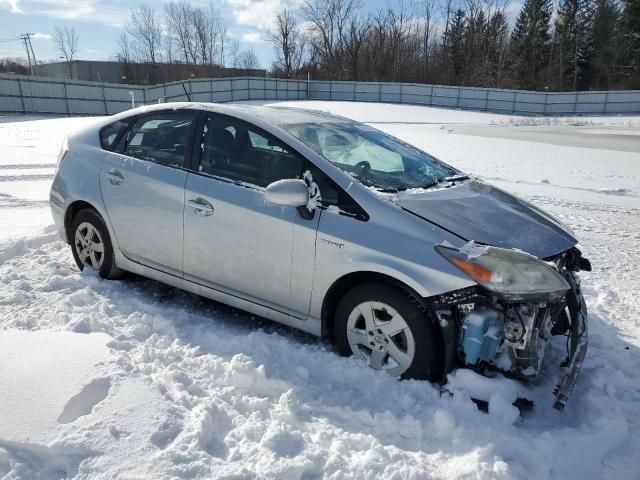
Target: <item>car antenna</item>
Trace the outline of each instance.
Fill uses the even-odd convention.
[[[181,82],[181,84],[189,102],[191,102],[191,97],[184,84],[184,82]]]

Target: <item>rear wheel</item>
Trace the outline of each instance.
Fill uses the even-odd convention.
[[[78,267],[81,271],[88,267],[99,273],[105,279],[116,279],[123,273],[115,264],[113,248],[106,225],[98,213],[90,209],[85,209],[77,213],[71,222],[70,237],[73,256]]]
[[[408,378],[435,380],[439,379],[442,363],[442,346],[439,333],[432,322],[432,318],[423,303],[409,292],[399,287],[384,284],[372,283],[356,287],[349,291],[338,304],[335,321],[335,335],[337,347],[341,354],[362,359],[372,368],[386,371],[393,376]]]

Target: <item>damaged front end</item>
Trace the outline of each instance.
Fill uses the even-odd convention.
[[[478,282],[477,286],[455,291],[429,299],[442,327],[446,356],[444,376],[460,365],[486,375],[498,371],[508,376],[527,381],[535,379],[542,367],[545,353],[553,336],[567,336],[567,357],[561,366],[564,370],[554,392],[554,409],[563,410],[574,387],[587,350],[587,311],[575,272],[592,268],[575,247],[545,262],[520,251],[481,246],[471,242],[460,249],[443,245],[436,247],[439,253]]]

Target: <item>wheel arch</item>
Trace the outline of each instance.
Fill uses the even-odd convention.
[[[383,273],[372,271],[358,271],[348,273],[340,277],[329,287],[324,297],[321,310],[321,335],[326,338],[333,339],[334,329],[335,312],[339,302],[349,290],[358,285],[365,283],[379,283],[386,284],[392,287],[401,289],[405,291],[416,299],[416,301],[422,302],[422,296],[415,289],[403,282],[389,275]]]
[[[71,226],[73,219],[77,214],[79,212],[86,209],[90,209],[95,211],[102,219],[106,224],[104,217],[98,208],[92,204],[84,200],[74,200],[66,207],[64,215],[64,226],[66,237],[67,243],[70,244],[72,236],[69,230]]]

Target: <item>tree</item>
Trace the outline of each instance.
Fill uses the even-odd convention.
[[[260,65],[258,57],[253,49],[248,49],[241,52],[238,56],[238,61],[237,61],[239,68],[249,71],[250,70],[259,68]]]
[[[238,40],[233,39],[230,43],[228,51],[228,62],[231,67],[235,68],[239,68],[240,64],[240,44]]]
[[[462,9],[458,9],[454,13],[450,20],[445,37],[446,43],[446,56],[450,78],[453,84],[459,84],[463,77],[465,64],[464,45],[464,35],[466,20],[465,13]]]
[[[506,16],[503,11],[499,10],[492,15],[488,23],[486,32],[487,40],[486,50],[487,54],[487,80],[483,85],[495,88],[501,88],[505,79],[505,68],[509,51],[509,28]]]
[[[291,77],[300,67],[299,61],[301,58],[300,52],[301,46],[300,35],[297,22],[291,10],[285,7],[276,14],[275,28],[266,32],[266,39],[273,44],[276,52],[276,59],[275,66],[284,73],[285,77]]]
[[[72,63],[74,60],[79,48],[79,39],[78,35],[73,27],[66,26],[62,27],[56,26],[55,29],[53,39],[56,49],[63,58],[67,66],[69,78],[72,79],[73,75]]]
[[[487,50],[487,38],[486,34],[487,24],[487,18],[481,4],[477,1],[471,1],[466,14],[466,21],[463,36],[464,60],[464,69],[463,84],[473,86],[478,85],[482,85],[486,78],[486,70],[485,58]]]
[[[620,28],[621,32],[618,46],[619,52],[616,67],[617,76],[626,87],[634,89],[640,88],[640,1],[636,0],[622,0],[623,6],[623,10],[620,21]]]
[[[554,31],[551,73],[553,77],[556,87],[562,89],[570,86],[575,86],[578,72],[577,68],[577,53],[579,45],[579,39],[583,36],[578,32],[579,26],[579,18],[580,4],[581,0],[562,0],[558,7],[555,22],[555,27]]]
[[[118,39],[117,43],[118,47],[118,51],[116,57],[120,62],[129,64],[132,60],[132,56],[131,52],[130,41],[126,31],[123,31]]]
[[[171,1],[165,5],[165,18],[168,34],[174,38],[182,54],[183,60],[187,64],[191,63],[196,65],[196,54],[194,46],[194,37],[195,39],[194,26],[192,20],[193,14],[193,10],[190,4],[185,0],[180,1]]]
[[[348,27],[353,16],[360,6],[359,0],[304,0],[302,7],[303,15],[309,26],[310,34],[310,46],[312,50],[312,55],[323,67],[330,78],[342,79],[345,75],[345,42]]]
[[[548,64],[548,57],[550,50],[550,21],[552,10],[551,0],[526,0],[517,19],[511,38],[512,75],[516,88],[532,90],[546,86],[546,71]]]
[[[160,61],[159,56],[162,44],[162,30],[160,20],[156,14],[154,9],[142,5],[132,11],[130,21],[127,26],[126,30],[133,40],[132,44],[135,55],[142,61],[154,64]]]

